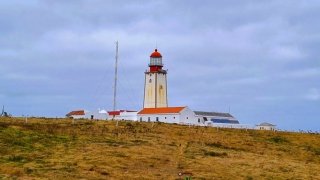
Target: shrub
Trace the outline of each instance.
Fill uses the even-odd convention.
[[[212,143],[206,143],[207,146],[220,148],[220,147],[224,146],[220,143],[222,142],[216,142]]]
[[[8,161],[17,162],[21,162],[25,161],[25,158],[19,155],[15,156],[17,155],[13,155],[9,157],[8,160]]]
[[[275,143],[285,143],[290,142],[285,138],[280,136],[276,136],[271,138],[268,140]]]
[[[204,151],[204,155],[206,156],[219,157],[223,157],[227,156],[227,153],[225,152],[220,152],[208,151]]]

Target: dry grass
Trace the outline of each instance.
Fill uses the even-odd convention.
[[[143,123],[122,121],[116,129],[115,122],[78,120],[73,125],[71,120],[63,119],[29,119],[26,125],[23,119],[15,118],[0,118],[0,178],[27,179],[167,179],[179,179],[178,172],[192,173],[193,179],[320,179],[320,136],[308,134],[246,130],[208,128],[204,127],[193,127],[156,123]]]

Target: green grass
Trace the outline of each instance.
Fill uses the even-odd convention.
[[[178,173],[191,173],[194,179],[320,179],[319,173],[320,169],[320,136],[315,134],[305,134],[282,132],[230,129],[221,129],[202,127],[192,127],[160,123],[148,123],[121,121],[117,127],[115,121],[93,121],[77,120],[73,123],[67,119],[29,118],[27,125],[22,118],[0,118],[0,179],[131,179],[179,179]]]

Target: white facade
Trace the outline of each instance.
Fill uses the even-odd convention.
[[[176,123],[179,124],[197,124],[194,117],[195,117],[194,112],[187,107],[184,107],[181,111],[177,112],[165,113],[158,113],[140,114],[138,112],[138,119],[139,121],[154,122]]]
[[[85,117],[86,119],[97,120],[107,120],[108,118],[108,113],[104,110],[100,110],[100,109],[96,111],[88,111],[85,113]]]
[[[183,124],[191,124],[196,125],[194,124],[199,124],[195,118],[195,114],[192,110],[187,107],[183,109],[180,114],[180,120],[179,118],[180,122],[178,123]]]
[[[167,81],[166,72],[164,71],[162,72],[146,72],[145,75],[145,80],[144,99],[144,108],[153,108],[166,107],[168,106],[167,99]]]
[[[68,117],[71,117],[69,118],[76,119],[85,119],[86,118],[85,115],[72,115]]]
[[[167,113],[165,114],[138,114],[138,119],[139,121],[152,122],[157,122],[174,123],[179,123],[180,121],[180,117],[179,113]]]
[[[276,129],[276,125],[275,125],[268,123],[262,123],[258,125],[256,125],[256,129],[261,130],[268,130],[275,131]]]
[[[135,111],[120,111],[119,115],[109,115],[108,120],[124,120],[137,121],[137,113],[139,112]]]
[[[86,118],[85,115],[88,111],[84,110],[74,110],[76,111],[72,111],[67,114],[66,113],[66,117],[74,119],[84,119]]]

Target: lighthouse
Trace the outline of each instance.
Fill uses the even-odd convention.
[[[162,69],[163,67],[162,59],[162,55],[159,53],[157,49],[155,49],[155,51],[150,55],[150,59],[149,68],[145,73],[144,97],[144,108],[153,108],[168,107],[167,94],[167,71]]]

